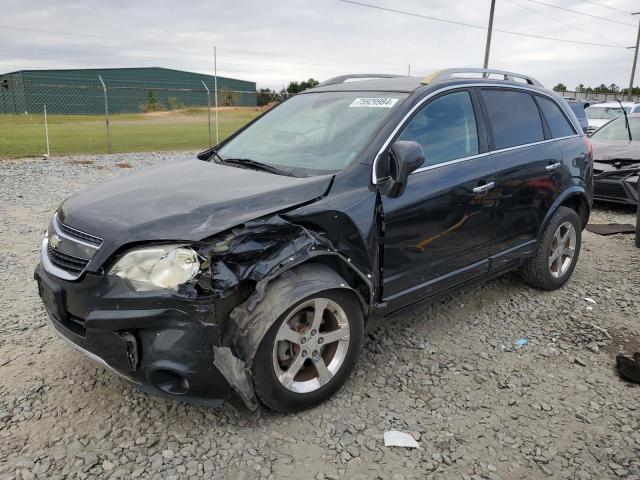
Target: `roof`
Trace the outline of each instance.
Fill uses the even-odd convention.
[[[524,85],[538,89],[545,90],[542,84],[530,76],[499,70],[479,68],[450,68],[433,72],[432,74],[422,78],[387,74],[354,74],[338,76],[325,81],[310,91],[318,92],[327,91],[381,91],[410,93],[423,86],[431,85],[475,83],[479,81],[488,81],[520,86]],[[522,81],[515,81],[516,77]]]
[[[388,78],[375,78],[355,79],[351,81],[346,81],[342,83],[337,83],[318,86],[308,91],[320,92],[325,91],[381,91],[404,92],[408,93],[413,91],[421,86],[421,79],[417,77],[403,76]]]
[[[125,75],[130,75],[131,80],[138,80],[134,77],[146,77],[157,75],[170,75],[175,78],[182,77],[190,77],[199,84],[201,80],[213,79],[214,75],[162,67],[153,66],[151,67],[138,67],[78,68],[56,69],[26,69],[4,73],[0,73],[0,78],[5,76],[16,75],[21,75],[24,77],[35,77],[44,78],[46,77],[72,79],[78,77],[85,81],[88,75],[92,75],[97,80],[97,75],[102,75],[106,81],[108,77],[117,78],[121,78]],[[253,81],[239,79],[219,75],[217,79],[256,85]]]

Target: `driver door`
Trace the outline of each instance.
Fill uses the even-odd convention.
[[[463,89],[445,93],[431,99],[416,111],[395,140],[410,140],[419,143],[425,152],[425,163],[410,176],[404,193],[396,198],[383,197],[385,228],[383,264],[383,297],[391,309],[410,304],[488,272],[492,226],[493,188],[495,177],[495,170],[492,159],[488,153],[485,129],[475,92]]]

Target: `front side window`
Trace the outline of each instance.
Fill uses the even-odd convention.
[[[542,123],[538,109],[530,93],[504,90],[483,90],[482,94],[486,105],[493,134],[494,144],[495,149],[502,149],[536,142],[544,140],[544,133]]]
[[[629,129],[631,131],[631,137],[634,141],[640,139],[640,117],[632,117],[628,119],[629,124],[629,128],[628,130],[627,127],[624,116],[621,116],[605,125],[591,135],[592,138],[598,140],[612,140],[629,141]]]
[[[430,102],[419,111],[409,122],[403,130],[398,140],[415,141],[421,145],[425,154],[425,166],[433,165],[478,154],[479,150],[478,141],[478,136],[473,107],[469,92],[462,91],[441,96]]]
[[[298,176],[310,176],[337,172],[347,167],[374,136],[387,118],[408,95],[403,93],[387,92],[343,92],[303,93],[292,98],[269,112],[229,141],[215,153],[223,160],[247,159],[266,164]]]
[[[549,99],[537,95],[538,102],[549,127],[553,139],[554,138],[559,138],[574,135],[575,133],[569,122],[556,103]]]

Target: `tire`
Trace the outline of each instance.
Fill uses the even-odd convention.
[[[363,338],[364,328],[364,319],[362,310],[354,294],[343,290],[327,290],[310,296],[292,306],[274,323],[261,342],[255,355],[252,376],[255,392],[261,403],[270,409],[283,413],[297,412],[313,407],[329,398],[342,386],[357,363]],[[322,317],[322,326],[314,331],[316,305],[322,307],[327,300]],[[290,369],[299,364],[303,365],[288,386],[284,386],[293,378],[287,374]],[[315,366],[321,361],[327,368],[321,380],[320,370]],[[332,340],[345,334],[344,326],[348,326],[348,339]],[[296,339],[299,343],[283,340],[284,333]],[[289,363],[283,371],[282,360]],[[288,327],[298,325],[296,330]],[[328,334],[333,333],[330,341]],[[319,340],[327,338],[326,342]],[[329,371],[333,364],[333,371]],[[306,352],[306,358],[302,358]]]
[[[571,208],[560,206],[546,227],[537,246],[535,255],[526,262],[521,268],[521,274],[525,282],[532,287],[548,291],[557,289],[563,286],[572,275],[580,253],[582,228],[580,220],[576,212]],[[564,238],[564,234],[568,235],[567,241],[563,242],[564,249],[558,247],[558,240]],[[571,250],[570,245],[573,245],[573,254],[570,258],[565,253]],[[573,235],[568,227],[570,225],[573,230]]]

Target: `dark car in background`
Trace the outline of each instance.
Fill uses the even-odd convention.
[[[567,103],[572,110],[576,116],[582,129],[584,133],[587,133],[589,125],[587,117],[585,110],[585,102],[580,100],[570,99],[565,99]]]
[[[594,151],[594,197],[599,200],[634,205],[638,205],[638,187],[640,172],[640,114],[630,114],[626,117],[623,115],[609,122],[591,135]]]
[[[560,289],[569,279],[579,257],[582,233],[592,205],[591,148],[576,117],[563,100],[528,76],[483,69],[452,69],[421,78],[355,74],[331,79],[274,107],[197,159],[174,163],[125,176],[69,197],[57,210],[42,241],[41,261],[35,272],[40,294],[54,330],[85,354],[149,392],[181,400],[219,405],[234,390],[251,409],[261,404],[282,412],[304,410],[331,396],[346,381],[358,358],[364,330],[419,302],[434,301],[457,290],[516,269],[529,285],[545,290]]]

